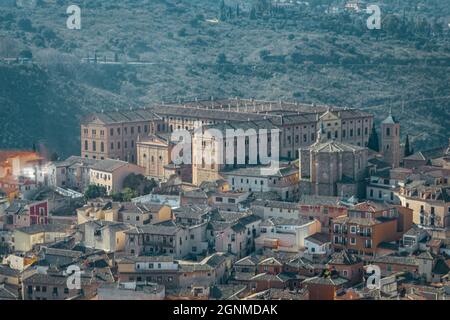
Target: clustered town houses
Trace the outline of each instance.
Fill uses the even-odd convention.
[[[375,124],[373,115],[358,109],[321,105],[234,98],[230,99],[183,102],[93,113],[83,118],[80,125],[80,154],[51,162],[37,151],[1,150],[0,158],[0,299],[48,300],[53,299],[284,299],[310,300],[325,299],[446,299],[450,290],[450,146],[407,153],[401,134],[401,125],[391,113],[379,124]],[[171,158],[176,144],[170,136],[179,129],[191,133],[198,129],[241,130],[246,134],[243,145],[231,141],[246,161],[178,163]],[[253,138],[260,144],[262,137],[250,136],[261,129],[278,130],[279,135],[265,135],[269,145],[276,144],[279,148],[276,169],[261,175],[268,165],[261,162],[261,150],[249,147]],[[230,142],[203,136],[192,140],[187,151],[202,159]],[[377,266],[380,271],[377,287],[368,286],[370,279],[369,266]],[[70,286],[68,269],[80,270],[78,287]]]

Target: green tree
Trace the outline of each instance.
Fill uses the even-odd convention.
[[[20,19],[18,22],[18,27],[22,30],[28,32],[34,31],[33,30],[33,28],[32,23],[30,19],[24,18],[26,19]]]
[[[53,152],[50,156],[50,161],[55,162],[53,161],[58,161],[59,157],[59,155],[55,152]]]
[[[378,134],[375,125],[375,123],[372,128],[371,135],[370,133],[368,144],[368,148],[374,151],[379,152],[379,141]]]
[[[256,9],[253,7],[252,6],[250,13],[250,18],[251,20],[255,20],[257,17],[256,13]]]
[[[226,18],[226,8],[225,1],[223,0],[221,0],[220,4],[220,8],[219,15],[220,20],[224,21]]]
[[[220,53],[217,57],[216,62],[219,64],[223,64],[227,63],[227,58],[225,54],[224,53]]]
[[[266,49],[262,49],[264,50],[261,50],[259,54],[261,59],[261,60],[265,61],[270,55],[270,51]]]
[[[124,188],[122,194],[123,201],[128,202],[129,202],[134,198],[138,196],[137,192],[129,188]]]
[[[271,7],[271,3],[270,0],[257,0],[256,3],[256,11],[257,9],[258,13],[263,14],[267,12],[268,12]]]
[[[123,194],[121,193],[113,193],[111,196],[112,200],[118,202],[122,202],[123,200]]]
[[[136,174],[132,173],[129,175],[124,179],[122,187],[126,189],[127,188],[135,192],[136,196],[137,196],[150,193],[157,184],[153,179],[150,180],[141,174]]]
[[[183,37],[187,36],[187,33],[186,28],[183,28],[178,31],[178,36]]]
[[[404,152],[404,156],[407,157],[413,154],[413,151],[410,145],[409,139],[409,135],[406,135],[406,138]]]
[[[152,192],[154,188],[158,186],[158,183],[152,178],[151,180],[147,180],[143,189],[143,194],[148,194]]]
[[[31,51],[27,49],[26,50],[22,50],[19,54],[19,57],[23,59],[30,59],[30,61],[33,57],[33,55]]]
[[[106,196],[107,192],[106,193],[106,188],[102,186],[93,185],[89,185],[86,191],[85,192],[85,198],[88,199],[93,199]]]

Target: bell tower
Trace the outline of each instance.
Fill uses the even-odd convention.
[[[390,164],[394,168],[399,167],[400,163],[401,156],[400,143],[400,125],[398,121],[392,116],[391,110],[388,117],[381,123],[381,133],[382,131],[381,140],[381,151],[384,157],[384,161]]]

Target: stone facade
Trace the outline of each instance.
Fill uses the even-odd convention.
[[[364,184],[364,180],[367,175],[368,148],[366,148],[327,139],[325,131],[322,129],[316,143],[309,148],[300,149],[300,157],[299,161],[300,169],[300,194],[349,197],[355,195],[362,197],[365,191]]]

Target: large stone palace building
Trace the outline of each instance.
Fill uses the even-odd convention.
[[[310,146],[316,141],[318,128],[322,125],[324,137],[337,141],[363,147],[367,145],[374,119],[372,114],[355,109],[322,105],[264,101],[259,100],[234,98],[233,99],[197,101],[172,104],[164,104],[138,109],[133,109],[118,111],[98,112],[90,115],[83,119],[81,126],[81,153],[83,157],[93,159],[118,159],[134,163],[138,163],[137,150],[137,142],[150,135],[161,133],[169,133],[181,129],[193,131],[196,127],[204,126],[210,129],[226,130],[228,128],[245,130],[252,128],[256,130],[264,128],[269,130],[275,128],[280,129],[279,140],[279,154],[282,159],[291,160],[299,158],[299,149]],[[193,168],[193,179],[195,183],[217,178],[219,171],[223,169],[220,165],[206,166],[199,164]],[[206,142],[201,139],[193,139],[193,153],[198,152],[202,153]],[[203,144],[197,148],[196,144]]]

